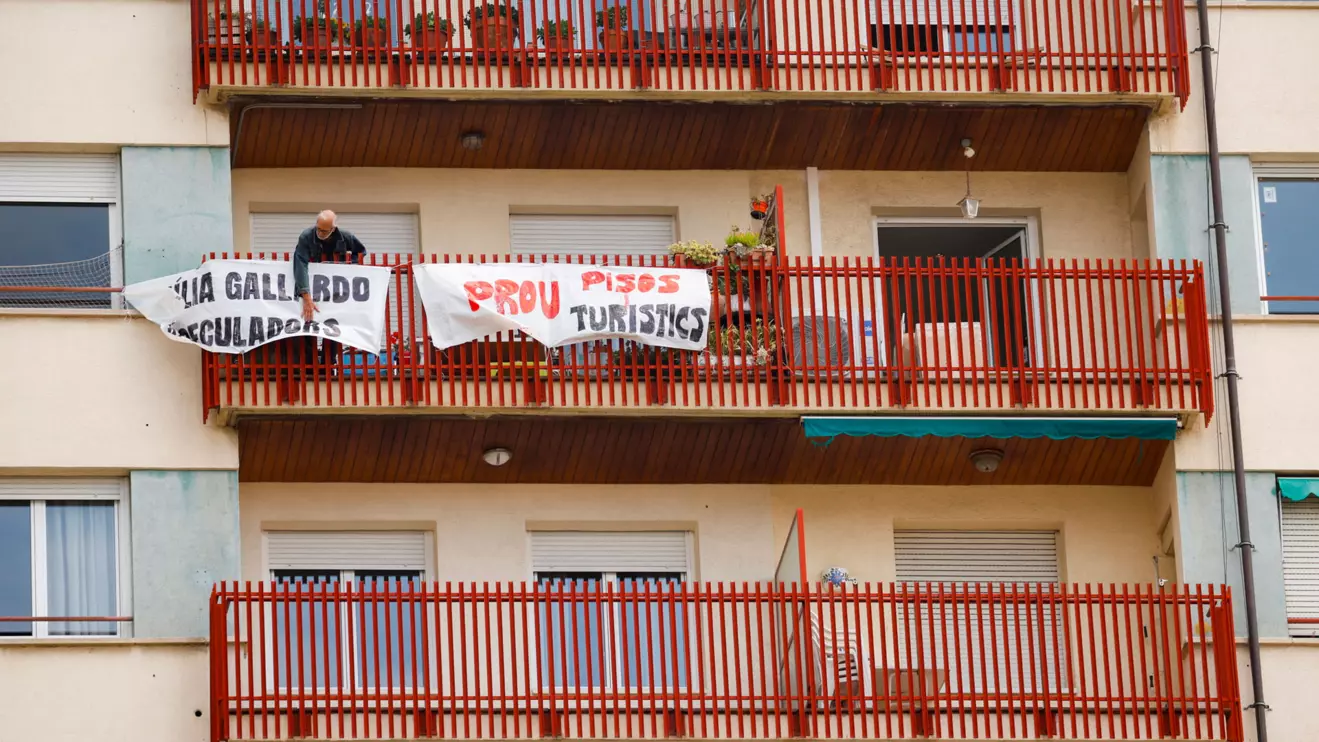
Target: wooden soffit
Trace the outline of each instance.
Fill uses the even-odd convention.
[[[247,418],[239,421],[240,480],[279,482],[681,484],[688,483],[761,484],[1020,485],[1151,485],[1161,465],[1169,442],[1132,439],[981,439],[928,437],[839,438],[825,448],[806,441],[798,419],[599,418],[542,416],[477,419],[432,417],[379,417]],[[971,452],[993,447],[1005,452],[1000,468],[990,475],[977,472],[969,462]],[[498,468],[483,463],[482,452],[497,447],[511,450],[511,462]]]
[[[231,120],[235,168],[390,167],[644,170],[754,170],[797,169],[938,171],[966,167],[958,142],[971,137],[978,153],[972,167],[985,171],[1123,172],[1129,167],[1151,109],[1141,106],[1008,106],[909,104],[574,102],[425,101],[297,102],[277,103],[236,101]],[[484,147],[474,152],[461,147],[462,134],[474,131],[485,134]]]

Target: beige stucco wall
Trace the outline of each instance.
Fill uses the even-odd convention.
[[[44,469],[122,470],[133,469],[237,469],[237,433],[202,422],[200,350],[168,340],[154,324],[118,312],[79,316],[31,316],[0,314],[0,342],[6,361],[0,364],[0,431],[5,431],[0,449],[0,471],[40,473]]]
[[[1270,709],[1268,713],[1268,731],[1270,740],[1295,741],[1299,742],[1319,739],[1319,705],[1314,704],[1315,671],[1319,664],[1319,641],[1314,640],[1266,641],[1261,648],[1261,656],[1266,700]],[[1248,655],[1244,646],[1239,645],[1237,654],[1243,706],[1252,702]],[[1249,711],[1244,716],[1245,740],[1256,740],[1254,713]]]
[[[1319,128],[1313,123],[1319,119],[1319,78],[1315,74],[1315,36],[1319,26],[1319,2],[1259,2],[1247,0],[1231,0],[1213,4],[1209,15],[1211,42],[1217,50],[1217,112],[1221,151],[1228,153],[1243,153],[1283,159],[1319,157]],[[1151,140],[1154,153],[1201,153],[1206,151],[1200,57],[1192,53],[1190,68],[1193,93],[1185,110],[1158,118],[1151,123]],[[1192,7],[1186,15],[1190,49],[1199,46],[1199,22]]]
[[[1062,532],[1063,576],[1068,581],[1150,582],[1157,538],[1152,489],[1101,487],[808,487],[762,486],[380,485],[243,483],[240,487],[243,577],[265,579],[262,531],[289,528],[325,529],[396,528],[431,530],[435,535],[435,577],[441,580],[522,580],[531,578],[527,530],[550,527],[627,528],[680,528],[694,531],[698,580],[768,580],[773,576],[795,509],[804,509],[809,573],[812,579],[828,566],[846,566],[859,580],[894,580],[892,533],[894,528],[999,528],[1058,529]]]
[[[814,579],[827,568],[840,565],[861,581],[886,582],[895,579],[893,535],[894,529],[1058,529],[1062,575],[1066,582],[1151,582],[1152,558],[1157,547],[1157,531],[1153,521],[1154,504],[1150,488],[1033,486],[1029,487],[798,487],[775,487],[774,494],[775,542],[785,539],[792,514],[798,508],[804,509],[809,578]]]
[[[204,742],[209,739],[208,703],[209,693],[208,652],[204,645],[86,643],[82,645],[14,644],[0,642],[0,737],[7,742],[165,742]]]
[[[233,172],[235,249],[245,252],[250,244],[250,214],[257,211],[336,209],[419,212],[423,253],[505,253],[509,246],[508,214],[512,212],[633,211],[676,214],[679,238],[720,241],[733,224],[748,225],[748,198],[782,184],[785,190],[789,253],[809,255],[809,234],[804,171],[709,171],[677,172],[432,170],[386,169],[244,169]],[[973,192],[983,200],[984,215],[1037,217],[1043,255],[1055,257],[1134,257],[1127,174],[1017,173],[978,173],[973,176]],[[874,250],[874,218],[879,215],[959,216],[956,205],[966,192],[964,173],[853,172],[825,171],[819,173],[824,254],[870,256]]]
[[[1314,393],[1315,369],[1319,363],[1319,317],[1237,317],[1234,325],[1237,348],[1243,447],[1246,468],[1253,471],[1314,472],[1316,463],[1315,453],[1319,448],[1319,433],[1314,424],[1319,417],[1319,395]],[[1179,436],[1176,446],[1176,465],[1179,470],[1231,470],[1231,460],[1228,446],[1225,384],[1219,380],[1215,396],[1219,410],[1209,428],[1194,425]]]
[[[8,72],[0,77],[0,143],[0,148],[34,144],[73,146],[141,144],[162,145],[228,145],[228,122],[223,110],[193,104],[189,2],[184,0],[5,0],[0,5],[0,68]]]

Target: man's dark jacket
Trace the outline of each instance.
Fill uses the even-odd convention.
[[[315,226],[304,230],[299,236],[293,259],[295,284],[295,296],[300,297],[309,291],[308,264],[312,262],[333,261],[337,262],[349,260],[354,263],[360,263],[365,250],[363,243],[353,234],[341,228],[336,228],[327,241],[333,249],[324,247],[322,242],[317,236]]]

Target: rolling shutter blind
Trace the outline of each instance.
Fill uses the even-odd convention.
[[[1304,618],[1308,619],[1319,618],[1319,500],[1308,499],[1301,501],[1286,501],[1282,502],[1281,525],[1284,582],[1287,614],[1289,619]],[[1319,634],[1319,624],[1298,624],[1291,627],[1291,632],[1298,635],[1313,636]]]
[[[345,532],[276,531],[267,533],[267,554],[269,569],[325,569],[356,570],[377,569],[426,570],[426,538],[424,532],[380,531]]]
[[[586,256],[605,255],[633,256],[668,255],[667,247],[674,242],[674,219],[670,216],[639,215],[631,216],[591,215],[511,215],[510,220],[511,251],[515,255],[581,255]]]
[[[931,582],[984,582],[1049,583],[1058,581],[1057,533],[1052,531],[936,531],[915,530],[894,532],[898,581]]]
[[[417,255],[420,251],[418,221],[417,214],[397,213],[346,213],[337,213],[339,225],[359,238],[369,253]],[[256,253],[292,253],[301,232],[315,223],[316,213],[253,213],[251,217],[251,252]],[[396,331],[405,337],[414,313],[418,318],[416,327],[411,329],[419,340],[427,335],[422,322],[419,298],[414,296],[410,306],[405,303],[399,314],[396,285],[391,282],[388,299],[390,323],[386,328],[386,335]]]
[[[968,24],[985,25],[1008,24],[1015,19],[1020,23],[1021,11],[1014,1],[1000,0],[893,0],[872,0],[870,17],[884,24],[915,25],[936,25],[945,26]]]
[[[531,550],[533,570],[537,572],[663,572],[688,574],[688,533],[679,531],[647,532],[609,532],[541,531],[531,533]]]
[[[987,607],[943,603],[921,607],[919,621],[923,636],[924,667],[945,669],[948,692],[988,691],[1038,692],[1047,687],[1056,691],[1065,684],[1066,650],[1060,618],[1051,605],[1008,601],[998,598]],[[996,593],[1047,589],[1059,580],[1056,531],[949,531],[913,530],[894,532],[898,582],[982,583],[979,589]],[[980,646],[982,625],[984,637],[996,636],[995,647]],[[900,621],[906,621],[907,607],[898,611]],[[898,651],[904,655],[909,650],[901,644]],[[947,632],[947,644],[941,640]]]
[[[117,202],[119,182],[119,155],[46,154],[0,153],[0,200],[46,202]]]

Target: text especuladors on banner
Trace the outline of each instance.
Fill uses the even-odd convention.
[[[659,267],[610,267],[557,263],[460,264],[427,263],[413,266],[414,280],[423,305],[432,342],[440,350],[490,336],[499,332],[517,330],[550,347],[603,339],[625,339],[649,345],[697,351],[706,347],[711,305],[708,277],[705,271]]]
[[[309,287],[318,311],[308,323],[301,318],[301,302],[294,294],[294,275],[291,261],[210,260],[197,269],[129,285],[122,294],[133,307],[161,327],[168,337],[218,353],[239,354],[283,337],[312,337],[328,339],[370,353],[379,353],[384,331],[387,295],[392,272],[391,268],[329,263],[309,265]]]

